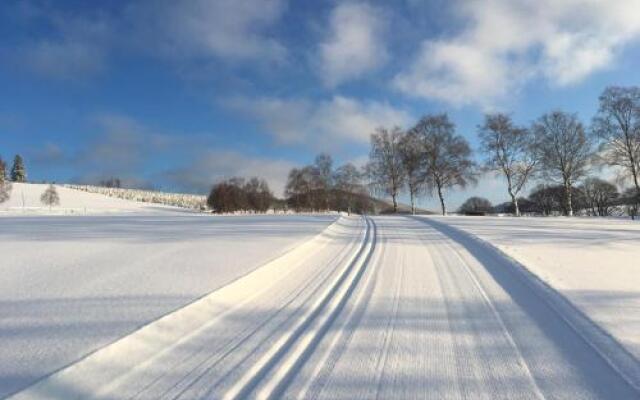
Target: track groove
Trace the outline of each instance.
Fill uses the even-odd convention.
[[[365,216],[367,231],[364,241],[358,251],[348,263],[344,271],[325,292],[297,322],[294,329],[280,339],[272,349],[261,357],[258,362],[237,381],[223,397],[227,400],[245,398],[252,392],[257,391],[255,398],[265,399],[274,397],[284,389],[295,370],[305,359],[319,341],[348,299],[363,273],[375,247],[376,233],[375,222]],[[265,379],[266,375],[272,370],[273,374]],[[276,369],[277,363],[280,367]]]

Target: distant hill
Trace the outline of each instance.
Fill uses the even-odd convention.
[[[11,197],[5,202],[0,204],[0,215],[47,214],[91,214],[114,213],[143,212],[157,212],[176,211],[176,207],[169,207],[158,204],[153,204],[107,196],[102,194],[72,189],[63,185],[54,185],[60,199],[60,204],[50,208],[41,203],[40,197],[47,188],[49,184],[21,183],[12,183]]]

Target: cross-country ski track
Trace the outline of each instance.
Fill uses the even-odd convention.
[[[387,217],[341,217],[320,234],[244,276],[45,377],[10,397],[17,399],[237,399],[244,398],[391,399],[399,398],[466,399],[640,399],[640,370],[636,359],[558,294],[494,248],[442,222],[427,218]]]

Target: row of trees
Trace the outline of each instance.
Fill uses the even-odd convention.
[[[616,185],[601,179],[592,177],[584,180],[581,185],[571,189],[571,207],[574,211],[591,216],[609,216],[622,213],[623,207],[627,207],[626,212],[633,216],[636,212],[633,198],[636,189],[631,188],[620,194]],[[563,185],[538,184],[531,192],[528,197],[517,198],[521,213],[548,215],[568,214],[566,193]],[[515,213],[513,202],[509,202],[493,206],[487,199],[480,197],[471,197],[462,204],[458,212],[469,215],[481,215],[491,213]]]
[[[330,210],[361,213],[371,212],[372,206],[366,185],[362,182],[365,174],[350,162],[334,169],[333,160],[328,154],[320,154],[315,159],[314,163],[300,168],[294,168],[289,173],[286,188],[286,203],[288,207],[297,211],[326,211]]]
[[[275,198],[266,181],[258,178],[252,178],[248,180],[241,178],[232,178],[216,183],[213,187],[207,199],[207,206],[217,213],[252,212],[264,213],[270,209],[275,209],[317,212],[330,210],[361,213],[371,212],[372,206],[366,185],[362,182],[366,175],[350,162],[334,169],[333,159],[328,154],[320,154],[315,159],[313,164],[298,168],[292,169],[289,173],[285,191],[286,199],[282,200]]]
[[[414,127],[405,132],[397,128],[390,129],[380,128],[371,136],[370,160],[367,166],[367,170],[373,189],[379,193],[386,193],[392,197],[394,212],[397,212],[398,206],[397,198],[406,186],[410,197],[412,213],[415,213],[416,196],[424,192],[437,193],[442,209],[442,213],[446,215],[446,206],[444,198],[444,191],[455,186],[464,187],[476,181],[475,164],[471,158],[471,149],[467,141],[462,136],[455,134],[455,127],[446,114],[424,116]]]
[[[478,136],[483,157],[482,165],[477,165],[472,158],[471,148],[466,140],[455,132],[455,127],[446,114],[428,115],[407,131],[379,128],[371,137],[370,161],[367,168],[372,184],[377,191],[390,195],[397,211],[397,197],[403,191],[408,192],[414,213],[416,197],[423,193],[438,195],[443,215],[447,212],[444,196],[446,190],[474,183],[481,171],[490,171],[504,175],[515,215],[520,215],[519,195],[531,179],[542,179],[560,184],[563,192],[562,201],[565,215],[573,216],[574,208],[572,198],[576,184],[585,178],[593,167],[604,165],[616,167],[633,187],[630,200],[636,210],[640,197],[640,87],[608,87],[599,98],[599,109],[589,128],[585,127],[574,114],[556,110],[543,115],[527,127],[516,125],[508,114],[498,113],[486,115],[483,124],[478,127]]]

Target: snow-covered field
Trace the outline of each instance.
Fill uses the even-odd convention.
[[[138,213],[164,213],[168,211],[181,212],[189,212],[185,209],[156,204],[133,201],[105,196],[101,194],[93,193],[71,189],[60,185],[55,185],[60,199],[60,204],[51,208],[41,203],[40,197],[49,185],[47,184],[12,183],[11,197],[5,202],[0,204],[0,217],[10,215],[84,215],[107,214]]]
[[[88,185],[65,185],[65,187],[86,192],[100,194],[121,199],[130,200],[139,202],[159,204],[191,209],[198,211],[206,209],[206,196],[201,195],[174,193],[123,188],[112,188]]]
[[[143,206],[141,212],[132,210],[139,206],[122,200],[104,197],[103,203],[92,199],[91,205],[104,204],[103,209],[125,211],[122,215],[76,216],[0,217],[0,261],[2,278],[0,282],[0,398],[116,339],[131,332],[140,326],[190,302],[246,274],[264,263],[316,235],[334,221],[336,217],[274,216],[215,217],[208,215],[183,215],[169,211],[159,215],[158,208],[151,213]],[[67,193],[70,204],[80,204],[88,196],[101,196],[80,192],[60,190],[61,198]]]
[[[81,399],[317,398],[322,399],[384,398],[575,399],[636,399],[640,397],[640,364],[635,352],[638,281],[633,259],[638,259],[638,225],[624,221],[545,219],[278,216],[246,217],[133,213],[129,215],[72,217],[0,217],[0,251],[4,276],[0,283],[0,397],[21,389],[14,398]],[[466,232],[474,232],[518,259],[526,268]]]

